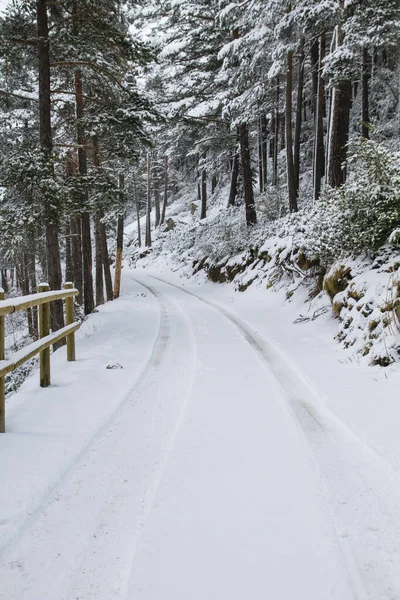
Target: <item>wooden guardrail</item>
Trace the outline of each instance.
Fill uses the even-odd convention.
[[[50,383],[50,346],[66,336],[67,342],[67,361],[75,361],[75,333],[81,325],[74,321],[74,296],[78,295],[78,290],[74,288],[73,284],[68,282],[64,286],[64,290],[50,291],[48,283],[43,283],[38,286],[39,292],[35,294],[4,300],[4,292],[0,287],[0,433],[5,433],[5,375],[12,371],[40,352],[40,387],[48,387]],[[4,321],[6,315],[33,307],[39,306],[39,339],[13,354],[5,361],[5,332]],[[54,333],[50,333],[50,301],[65,299],[66,305],[66,326]]]

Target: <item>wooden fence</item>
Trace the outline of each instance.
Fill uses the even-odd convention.
[[[0,287],[0,433],[5,433],[5,375],[12,371],[40,352],[40,387],[46,387],[50,385],[50,346],[66,337],[67,341],[67,361],[75,361],[75,333],[81,325],[74,321],[74,297],[79,293],[72,283],[65,283],[64,290],[50,291],[49,285],[43,283],[38,286],[39,293],[26,296],[4,300],[4,292]],[[5,332],[4,321],[7,314],[28,309],[35,306],[39,306],[39,339],[13,354],[5,361]],[[65,299],[66,305],[66,326],[54,333],[50,333],[50,301]]]

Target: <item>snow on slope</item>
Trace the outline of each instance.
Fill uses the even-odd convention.
[[[399,553],[397,545],[400,538],[400,483],[395,462],[379,434],[374,437],[374,418],[379,412],[375,389],[366,384],[347,412],[344,405],[358,389],[360,378],[348,365],[336,363],[332,373],[331,323],[327,321],[315,338],[305,339],[300,326],[290,325],[280,294],[272,296],[282,304],[267,304],[264,291],[235,296],[228,287],[204,284],[186,286],[176,273],[124,271],[124,296],[88,319],[77,345],[78,362],[67,365],[62,350],[53,355],[53,387],[40,391],[34,375],[8,403],[8,434],[0,437],[0,466],[5,484],[0,491],[1,598],[5,600],[121,599],[172,600],[215,598],[298,600],[392,599],[400,597]],[[388,405],[385,419],[394,421],[398,373],[393,373],[385,389]],[[121,363],[124,369],[105,369],[110,361]],[[369,419],[361,415],[363,401],[369,408]],[[400,456],[398,443],[392,446],[393,456]],[[371,439],[380,452],[371,448]]]

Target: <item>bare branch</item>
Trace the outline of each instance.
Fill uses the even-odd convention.
[[[9,92],[4,90],[0,90],[0,96],[8,96],[23,100],[26,100],[34,102],[39,102],[39,99],[37,98],[25,96]]]

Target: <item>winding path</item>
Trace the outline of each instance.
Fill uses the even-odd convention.
[[[380,600],[400,597],[396,584],[397,541],[400,537],[400,486],[388,467],[327,411],[299,372],[253,326],[226,310],[160,279],[133,275],[136,286],[154,295],[160,308],[160,327],[151,358],[119,409],[74,462],[33,516],[1,554],[0,597],[5,600],[297,600]],[[391,535],[382,536],[381,520]]]

